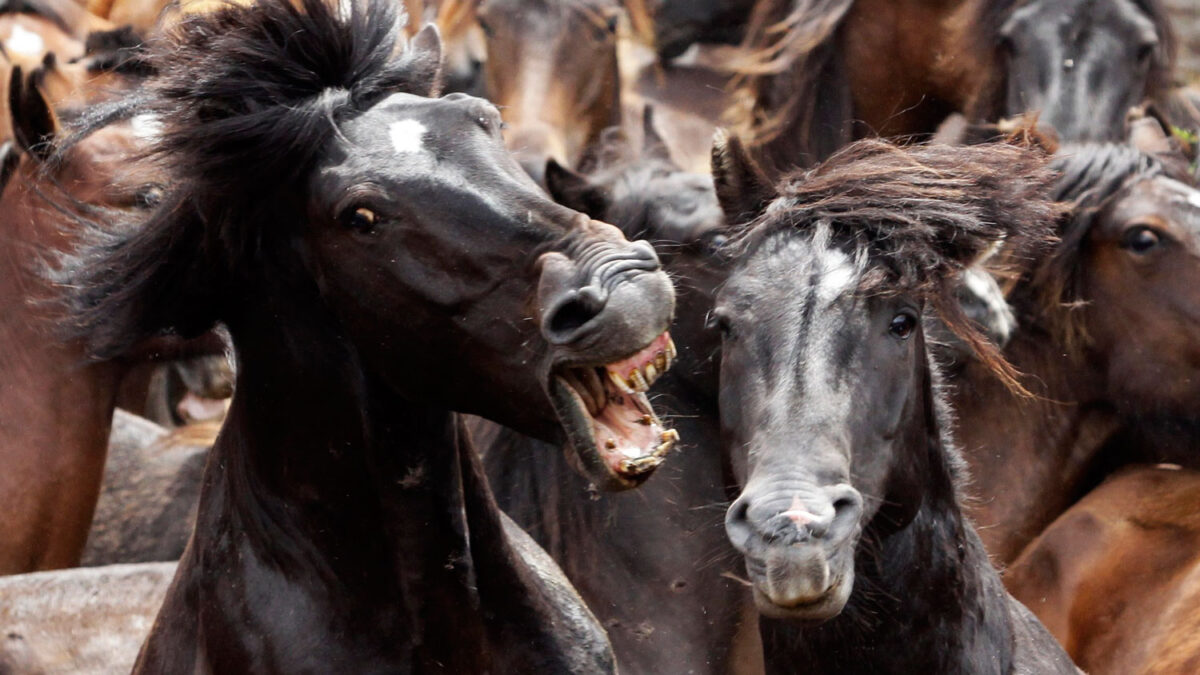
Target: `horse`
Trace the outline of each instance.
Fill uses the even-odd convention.
[[[533,178],[540,183],[547,157],[574,167],[584,150],[595,143],[604,129],[621,123],[620,90],[616,45],[620,6],[616,0],[483,0],[476,9],[478,22],[485,36],[486,52],[484,75],[486,97],[501,108],[506,126],[505,142]]]
[[[1200,521],[1195,506],[1200,498],[1200,473],[1173,465],[1130,467],[1112,476],[1058,518],[1037,537],[1006,572],[1005,582],[1012,593],[1036,613],[1082,668],[1095,675],[1125,674],[1160,675],[1192,673],[1200,656],[1195,630],[1200,621],[1196,608],[1200,593],[1200,562],[1195,544],[1200,538]]]
[[[719,405],[724,446],[742,492],[725,515],[727,535],[744,558],[760,619],[767,672],[866,673],[1078,673],[1061,648],[1028,611],[1007,594],[962,508],[963,468],[949,431],[948,410],[939,391],[939,372],[925,342],[924,324],[934,315],[961,334],[972,330],[953,295],[954,278],[1000,239],[1017,252],[1043,239],[1052,205],[1043,195],[1050,179],[1037,155],[1007,144],[959,148],[932,145],[904,150],[880,140],[855,142],[823,164],[772,186],[740,143],[728,140],[719,151],[717,184],[728,214],[748,214],[751,220],[734,236],[735,266],[717,296],[711,319],[722,335]]]
[[[678,350],[675,364],[655,385],[656,402],[683,438],[677,456],[670,458],[636,494],[603,494],[591,489],[552,448],[506,429],[484,451],[484,463],[499,505],[551,553],[609,633],[620,671],[669,675],[761,672],[761,650],[748,593],[733,579],[735,556],[722,531],[721,517],[729,476],[722,465],[716,405],[715,340],[703,324],[715,289],[723,277],[722,259],[713,253],[720,245],[723,220],[710,177],[683,172],[672,163],[648,115],[640,148],[618,128],[608,129],[586,154],[578,172],[548,160],[545,174],[548,191],[556,201],[621,228],[627,237],[653,241],[667,271],[676,280],[677,310],[671,333]]]
[[[53,68],[25,74],[17,68],[6,83],[9,116],[15,139],[0,147],[0,209],[5,215],[0,291],[0,335],[8,346],[0,362],[0,452],[6,468],[0,479],[0,506],[9,516],[0,535],[0,574],[78,565],[99,490],[116,391],[129,361],[87,363],[82,343],[56,340],[54,325],[63,317],[51,302],[55,289],[39,269],[43,263],[54,265],[52,251],[65,251],[75,241],[77,208],[102,208],[133,211],[144,209],[157,187],[155,174],[129,165],[142,146],[131,125],[116,125],[52,157],[50,144],[66,135],[40,86]],[[55,203],[68,203],[70,208],[55,208]]]
[[[219,321],[228,329],[238,364],[233,402],[207,464],[194,533],[134,672],[275,670],[502,672],[612,672],[612,653],[603,631],[550,558],[496,508],[459,410],[480,415],[544,440],[568,440],[577,467],[603,489],[635,488],[674,444],[643,393],[667,362],[673,291],[651,247],[546,199],[504,149],[498,109],[461,93],[435,99],[441,59],[437,29],[426,26],[402,50],[403,22],[391,1],[338,2],[277,0],[184,16],[150,57],[159,70],[138,100],[125,101],[110,116],[154,114],[160,129],[154,155],[168,176],[158,207],[132,222],[95,222],[95,243],[80,250],[67,272],[66,298],[75,319],[64,328],[86,340],[93,358],[109,358],[164,330],[194,336]]]
[[[1146,98],[1164,101],[1172,70],[1174,40],[1167,17],[1157,0],[901,0],[765,0],[756,5],[743,46],[751,53],[736,67],[745,76],[730,117],[750,143],[761,166],[769,170],[812,165],[854,139],[872,136],[924,139],[949,113],[964,112],[974,121],[989,122],[1037,110],[1064,141],[1120,138],[1125,112]]]
[[[1058,515],[1114,469],[1131,461],[1160,461],[1156,446],[1116,443],[1118,437],[1163,419],[1194,420],[1200,374],[1190,376],[1198,347],[1192,327],[1200,320],[1200,306],[1189,299],[1198,269],[1190,250],[1200,236],[1200,190],[1189,180],[1186,163],[1168,153],[1165,133],[1149,118],[1141,128],[1151,131],[1141,149],[1127,143],[1064,146],[1052,165],[1059,176],[1053,196],[1071,206],[1057,223],[1059,244],[1030,261],[1008,295],[1019,325],[1003,352],[1032,396],[1015,396],[988,376],[987,369],[971,363],[950,379],[954,409],[961,413],[958,434],[975,479],[976,498],[969,508],[990,554],[1002,565],[1009,562]],[[1170,460],[1189,461],[1188,452],[1174,452]]]

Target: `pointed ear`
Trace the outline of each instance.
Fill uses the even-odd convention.
[[[749,155],[739,138],[728,135],[723,129],[715,133],[712,154],[712,171],[717,197],[729,224],[740,224],[756,218],[778,194],[774,186],[763,170]]]
[[[432,97],[440,95],[443,77],[443,46],[439,29],[431,22],[415,35],[409,43],[406,61],[411,74],[409,83],[412,93]]]
[[[654,108],[650,105],[646,105],[643,116],[643,144],[642,155],[647,157],[671,161],[668,147],[664,140],[658,133],[654,123]]]
[[[12,141],[5,141],[0,146],[0,193],[2,193],[15,170],[20,160],[20,152],[14,145]]]
[[[49,103],[39,88],[40,77],[35,77],[36,73],[26,78],[20,66],[14,66],[11,76],[9,90],[9,105],[14,135],[19,147],[40,160],[45,160],[52,151],[52,145],[59,129],[58,121]]]
[[[595,219],[602,219],[608,207],[608,196],[605,190],[594,184],[585,176],[561,165],[552,158],[546,161],[545,182],[548,193],[558,203],[586,214]]]

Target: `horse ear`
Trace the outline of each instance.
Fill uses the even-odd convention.
[[[38,78],[31,76],[27,79],[19,66],[14,66],[10,79],[9,94],[9,104],[14,136],[20,148],[41,160],[48,158],[52,150],[52,144],[59,130],[58,121],[50,105],[38,86]]]
[[[443,46],[439,29],[431,22],[415,35],[409,44],[406,60],[410,76],[410,93],[431,97],[439,96],[442,87],[443,55]]]
[[[559,164],[555,159],[551,158],[546,161],[545,182],[548,193],[558,203],[597,219],[602,219],[608,206],[608,196],[604,190],[593,183],[585,176]]]
[[[643,156],[671,161],[668,147],[665,141],[658,133],[654,123],[654,108],[650,105],[646,105],[643,116]]]
[[[717,196],[728,223],[733,224],[742,223],[756,218],[778,194],[774,186],[763,170],[749,155],[743,143],[735,136],[730,136],[723,129],[715,133],[712,154],[712,172]]]

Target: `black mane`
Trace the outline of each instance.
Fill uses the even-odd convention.
[[[416,90],[435,76],[438,64],[401,50],[404,20],[396,3],[380,0],[349,3],[346,9],[318,0],[301,0],[297,3],[259,3],[250,8],[229,5],[208,14],[186,16],[151,50],[150,63],[160,75],[147,82],[145,95],[113,114],[99,115],[97,125],[137,114],[155,115],[162,129],[149,158],[164,165],[169,181],[161,204],[145,223],[107,223],[96,229],[97,243],[80,253],[77,276],[68,276],[76,322],[70,332],[89,341],[92,355],[102,358],[118,356],[135,343],[167,329],[194,336],[221,318],[221,303],[236,289],[235,271],[258,268],[265,251],[277,248],[263,244],[302,220],[299,181],[308,173],[340,123],[360,113],[390,93]]]
[[[793,173],[780,184],[781,201],[756,220],[743,226],[739,239],[742,247],[754,247],[778,231],[827,224],[835,241],[865,254],[868,263],[883,275],[868,275],[869,292],[882,285],[931,293],[988,250],[995,241],[1004,241],[1007,248],[1020,254],[1047,241],[1057,210],[1043,198],[1054,176],[1040,166],[1046,161],[1037,154],[1010,144],[960,147],[929,145],[902,148],[886,141],[867,139],[846,147],[815,169]]]

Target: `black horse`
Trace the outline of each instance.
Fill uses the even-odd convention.
[[[677,451],[639,491],[619,494],[594,494],[554,448],[511,431],[501,431],[483,457],[499,505],[552,554],[607,629],[621,672],[673,675],[754,672],[760,652],[749,593],[733,579],[738,559],[723,532],[722,518],[731,479],[722,462],[717,409],[716,354],[720,342],[704,325],[714,291],[726,273],[722,258],[714,254],[721,241],[723,220],[710,177],[683,172],[666,157],[665,149],[647,117],[645,142],[639,153],[617,129],[611,129],[587,152],[579,173],[549,161],[544,176],[554,199],[618,226],[631,238],[641,237],[654,242],[668,272],[676,280],[677,314],[671,331],[679,350],[675,364],[655,385],[656,403],[684,437]]]
[[[436,30],[425,29],[401,52],[402,26],[392,2],[270,1],[184,18],[152,58],[160,73],[142,96],[109,113],[158,115],[158,155],[171,177],[161,203],[145,220],[97,227],[95,247],[81,251],[68,271],[76,320],[72,327],[99,357],[112,356],[162,329],[192,335],[219,321],[227,325],[239,360],[235,399],[207,467],[195,532],[139,661],[137,672],[612,672],[612,656],[603,632],[550,560],[498,512],[457,409],[476,412],[541,438],[571,441],[572,456],[595,483],[611,488],[637,485],[670,447],[634,376],[663,363],[674,293],[651,248],[544,198],[502,147],[499,113],[487,102],[460,94],[436,98],[441,45]]]
[[[736,142],[726,145],[717,178],[728,212],[758,214],[738,240],[739,262],[720,292],[712,315],[723,336],[720,373],[721,420],[730,461],[744,489],[726,515],[727,534],[744,557],[759,609],[768,672],[847,673],[1076,673],[1076,668],[1036,619],[1005,592],[960,504],[961,461],[948,434],[947,411],[938,392],[938,371],[925,343],[925,317],[937,315],[959,334],[972,331],[952,293],[955,276],[1000,238],[1018,250],[1047,231],[1055,211],[1044,196],[1050,177],[1037,157],[1012,146],[961,148],[930,146],[905,151],[880,141],[861,141],[814,170],[770,188]]]

